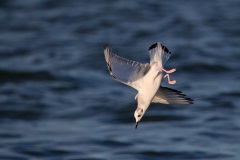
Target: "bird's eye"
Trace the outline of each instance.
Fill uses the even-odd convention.
[[[141,115],[138,115],[139,118]]]

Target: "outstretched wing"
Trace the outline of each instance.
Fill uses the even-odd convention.
[[[193,100],[191,98],[185,97],[187,96],[180,91],[175,90],[170,88],[160,86],[152,101],[152,103],[156,103],[169,104],[193,104]]]
[[[171,52],[162,44],[159,42],[156,43],[150,46],[148,50],[149,50],[150,60],[150,64],[151,66],[153,62],[157,62],[159,67],[163,67],[163,66],[169,58],[171,56]]]
[[[109,47],[104,47],[104,53],[107,65],[111,76],[116,80],[122,83],[132,87],[138,90],[140,84],[139,80],[149,71],[150,67],[150,65],[148,64],[142,64],[138,62],[132,61],[121,57],[115,54],[111,53]]]

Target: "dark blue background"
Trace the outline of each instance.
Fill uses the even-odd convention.
[[[240,160],[240,83],[239,47],[240,37],[240,0],[191,1],[187,0],[161,0],[138,1],[118,0],[90,0],[86,1],[70,0],[7,0],[0,2],[0,160],[11,160],[39,159],[48,160],[76,160],[91,159],[96,160],[115,159],[188,160],[193,159]],[[196,101],[194,105],[170,105],[152,104],[135,131],[135,120],[133,114],[137,104],[134,98],[136,91],[113,80],[110,76],[105,62],[102,45],[109,42],[113,48],[113,52],[123,57],[145,63],[149,61],[147,50],[149,46],[158,41],[162,42],[173,54],[164,68],[168,69],[176,67],[177,71],[172,74],[172,79],[177,79],[177,85],[169,86],[165,81],[163,85],[180,90]]]

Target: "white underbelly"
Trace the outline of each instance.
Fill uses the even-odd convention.
[[[148,103],[150,104],[158,89],[160,85],[162,78],[162,74],[160,74],[156,77],[147,77],[147,76],[143,78],[143,84],[141,89],[138,94],[142,95],[141,98],[142,103]]]

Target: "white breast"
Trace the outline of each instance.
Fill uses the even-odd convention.
[[[143,77],[141,85],[141,88],[138,93],[138,105],[142,107],[146,110],[150,104],[158,89],[160,85],[162,78],[162,73],[158,71],[160,71],[160,70],[157,64],[158,63],[156,63],[152,65],[151,68],[147,74]]]

